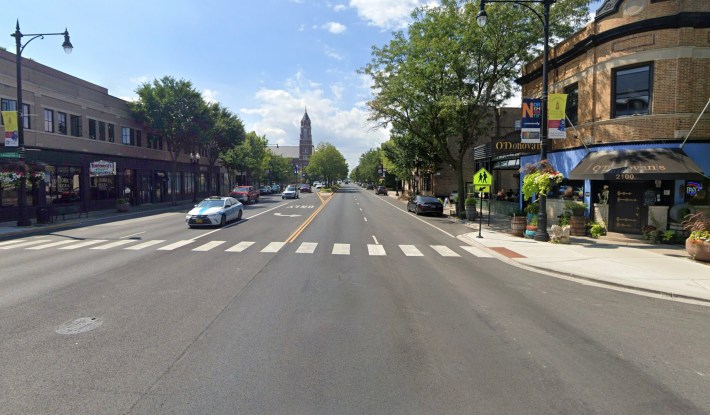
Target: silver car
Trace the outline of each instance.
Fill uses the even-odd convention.
[[[209,226],[216,225],[223,226],[228,222],[234,220],[241,220],[243,212],[243,206],[241,202],[231,197],[224,197],[214,196],[203,200],[187,213],[186,218],[187,225],[191,228],[197,226]]]
[[[300,193],[298,189],[295,185],[288,185],[282,194],[282,199],[295,199],[300,198]]]

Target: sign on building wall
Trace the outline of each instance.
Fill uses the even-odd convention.
[[[523,98],[522,108],[521,131],[521,143],[540,143],[540,133],[542,116],[542,103],[541,99]]]
[[[566,107],[567,94],[550,94],[548,100],[548,138],[553,139],[566,139],[565,111]]]
[[[90,176],[107,176],[116,174],[116,163],[107,161],[98,161],[90,163]]]

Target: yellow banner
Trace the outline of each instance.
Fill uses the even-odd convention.
[[[566,138],[566,126],[565,113],[567,97],[567,94],[550,94],[548,98],[548,138],[553,139],[562,139]]]
[[[2,115],[4,124],[4,128],[6,132],[9,131],[18,131],[17,115],[17,111],[2,111]]]

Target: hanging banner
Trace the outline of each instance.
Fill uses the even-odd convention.
[[[548,100],[548,138],[553,139],[566,139],[566,125],[565,114],[567,94],[550,94]]]
[[[2,115],[4,124],[5,134],[5,139],[4,143],[5,147],[18,147],[19,145],[18,123],[17,112],[15,111],[2,111]]]
[[[541,141],[540,136],[542,108],[542,103],[541,99],[523,98],[522,108],[521,129],[521,143],[540,143]]]

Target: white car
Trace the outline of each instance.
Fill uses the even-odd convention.
[[[234,220],[241,220],[243,213],[243,204],[234,198],[230,197],[225,197],[213,196],[203,200],[187,213],[186,218],[186,223],[190,228],[198,226],[211,226],[216,225],[223,226],[228,222]]]
[[[286,199],[288,198],[292,199],[296,199],[300,197],[299,191],[297,187],[294,185],[288,185],[282,194],[282,199]]]

